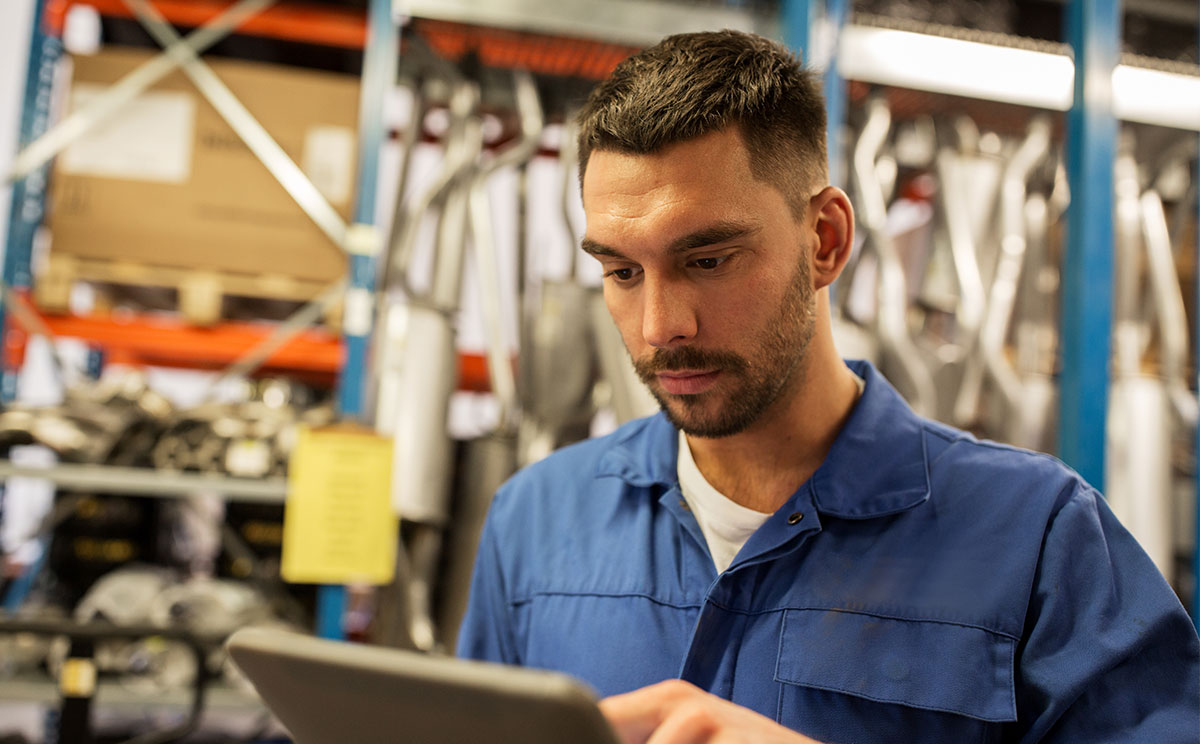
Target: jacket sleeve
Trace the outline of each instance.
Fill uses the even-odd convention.
[[[1020,736],[1010,738],[1024,742],[1142,742],[1195,744],[1200,728],[1200,640],[1181,603],[1134,538],[1123,528],[1096,491],[1082,485],[1075,489],[1048,525],[1035,577],[1022,641],[1017,653],[1017,696]]]
[[[514,635],[513,623],[499,547],[498,528],[493,510],[486,522],[481,534],[467,608],[459,629],[456,652],[459,657],[517,665],[521,664]]]

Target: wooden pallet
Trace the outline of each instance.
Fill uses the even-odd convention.
[[[34,303],[46,313],[68,313],[72,288],[82,281],[99,287],[119,288],[123,286],[174,290],[177,300],[177,312],[194,325],[207,326],[222,320],[222,308],[226,297],[252,298],[301,302],[313,299],[330,285],[324,282],[297,279],[277,274],[252,275],[161,266],[128,261],[117,261],[52,254],[44,267],[36,275],[34,285]],[[340,303],[325,312],[326,325],[337,326],[340,319]],[[98,304],[111,304],[113,292],[100,290]]]

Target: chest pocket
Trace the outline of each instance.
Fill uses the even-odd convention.
[[[1016,640],[981,629],[940,622],[900,620],[853,613],[821,610],[788,610],[784,617],[774,680],[780,684],[779,722],[826,742],[877,742],[914,741],[977,742],[998,741],[1003,723],[1016,720],[1013,668]]]

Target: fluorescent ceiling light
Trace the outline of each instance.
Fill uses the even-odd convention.
[[[1121,65],[1113,71],[1113,102],[1114,112],[1119,119],[1200,131],[1200,77]]]
[[[1063,111],[1072,106],[1074,66],[1069,56],[889,29],[848,26],[842,32],[838,62],[842,77],[853,80]],[[1119,65],[1113,73],[1113,106],[1115,115],[1120,119],[1200,131],[1200,77]]]
[[[854,80],[1025,105],[1064,111],[1070,107],[1073,64],[1066,56],[896,30],[849,26],[842,31],[838,63],[843,77]]]

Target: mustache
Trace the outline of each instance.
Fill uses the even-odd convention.
[[[671,349],[659,348],[647,357],[633,360],[635,370],[642,381],[652,380],[655,375],[661,372],[695,369],[723,369],[731,371],[740,371],[746,369],[748,365],[745,359],[731,352],[709,351],[693,347],[685,346]]]

